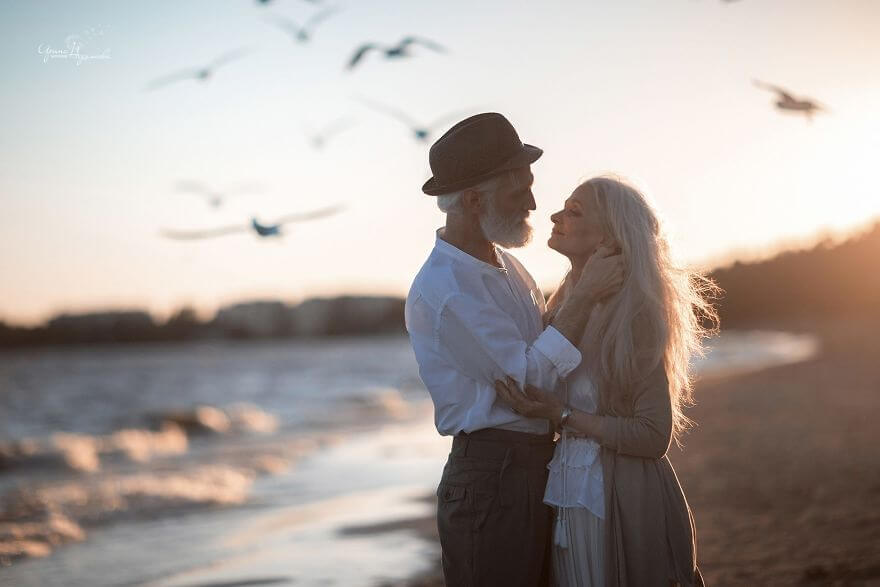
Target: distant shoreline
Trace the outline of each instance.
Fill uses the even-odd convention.
[[[342,296],[331,298],[314,298],[292,306],[277,300],[260,300],[239,303],[221,308],[210,320],[200,320],[192,308],[183,308],[162,323],[143,310],[95,312],[78,314],[60,314],[37,327],[18,327],[0,323],[0,349],[56,345],[112,344],[129,343],[157,343],[197,341],[298,339],[404,333],[404,298],[389,296]]]

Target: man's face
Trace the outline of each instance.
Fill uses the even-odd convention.
[[[527,221],[530,211],[537,208],[531,189],[533,177],[529,167],[515,170],[514,174],[504,174],[497,189],[487,196],[485,213],[480,217],[480,225],[487,240],[506,248],[520,247],[528,243],[532,235],[532,228]]]

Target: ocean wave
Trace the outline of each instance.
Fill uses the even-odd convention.
[[[242,402],[238,402],[222,408],[208,405],[199,405],[192,408],[181,410],[173,410],[156,415],[154,419],[161,423],[170,423],[180,426],[189,434],[257,433],[268,434],[275,432],[278,428],[279,422],[276,416],[263,410],[255,405]]]
[[[13,490],[0,497],[0,565],[9,564],[18,558],[48,555],[53,548],[65,543],[84,540],[86,536],[85,528],[126,518],[152,518],[186,509],[202,507],[233,506],[246,502],[253,482],[260,474],[280,472],[288,463],[283,459],[269,455],[262,455],[253,459],[250,466],[204,465],[187,470],[157,471],[83,477]]]
[[[357,408],[358,416],[381,417],[386,417],[396,420],[402,420],[410,416],[412,412],[412,406],[403,396],[398,389],[391,387],[369,388],[369,392],[362,395],[350,396],[346,399],[349,405]]]
[[[131,429],[122,429],[105,436],[98,436],[61,432],[57,432],[44,439],[29,438],[0,444],[0,471],[28,467],[54,468],[61,467],[76,471],[93,473],[101,470],[101,457],[122,456],[133,462],[144,463],[159,455],[173,455],[186,453],[189,442],[184,431],[174,424],[166,423],[159,430]]]
[[[46,438],[27,438],[0,444],[0,471],[30,467],[56,468],[60,467],[79,472],[93,473],[102,470],[102,458],[123,457],[135,463],[146,463],[159,456],[181,455],[189,451],[189,436],[238,433],[251,434],[271,434],[278,429],[278,418],[252,404],[236,403],[221,409],[213,406],[201,405],[188,409],[165,412],[147,418],[155,429],[128,428],[115,431],[107,435],[91,435],[57,431]]]

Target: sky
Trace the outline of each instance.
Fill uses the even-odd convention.
[[[182,0],[171,2],[68,1],[0,2],[1,67],[4,74],[0,97],[0,321],[33,325],[58,313],[137,308],[162,318],[187,305],[208,316],[222,305],[244,300],[279,299],[294,303],[307,297],[346,294],[404,295],[430,250],[444,216],[419,188],[430,175],[427,150],[401,122],[365,106],[363,99],[389,104],[422,121],[453,118],[436,128],[432,141],[457,119],[481,111],[500,111],[512,121],[524,142],[543,147],[545,154],[533,167],[537,209],[532,215],[534,242],[515,252],[543,287],[552,288],[564,274],[568,262],[545,245],[551,229],[549,218],[581,180],[605,171],[622,174],[644,190],[658,210],[680,261],[704,268],[810,239],[823,232],[846,233],[880,216],[880,199],[873,172],[880,154],[880,3],[875,0],[721,0],[515,1],[322,0],[319,5],[301,0]],[[197,229],[246,223],[337,204],[346,208],[335,216],[287,227],[283,238],[259,239],[252,231],[186,243],[162,237],[160,229]],[[414,34],[444,45],[444,54],[416,46],[412,58],[389,61],[372,52],[351,72],[344,66],[361,42],[392,43]],[[780,85],[829,108],[812,119],[776,111],[773,94],[752,85],[753,78]],[[205,63],[239,47],[248,53],[220,68],[207,83],[188,80],[145,92],[150,80]],[[257,183],[260,193],[233,196],[218,209],[176,187],[183,180],[222,189]],[[310,43],[296,43],[270,20],[270,15],[302,21],[331,5],[338,10],[317,26]],[[354,125],[315,150],[302,128],[319,128],[342,117]],[[46,51],[61,48],[76,41],[85,60],[46,58]]]

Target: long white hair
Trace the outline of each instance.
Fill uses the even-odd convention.
[[[594,190],[605,235],[618,243],[627,261],[621,291],[595,307],[589,320],[582,345],[593,359],[592,370],[602,380],[611,383],[610,390],[626,389],[647,376],[662,363],[668,378],[673,420],[673,437],[678,443],[683,432],[693,424],[682,411],[692,403],[691,356],[704,354],[704,340],[718,330],[718,317],[710,301],[720,292],[713,282],[697,272],[675,264],[657,216],[643,195],[635,188],[615,176],[599,176],[583,182]],[[548,303],[552,312],[560,306],[570,285],[567,277]]]

